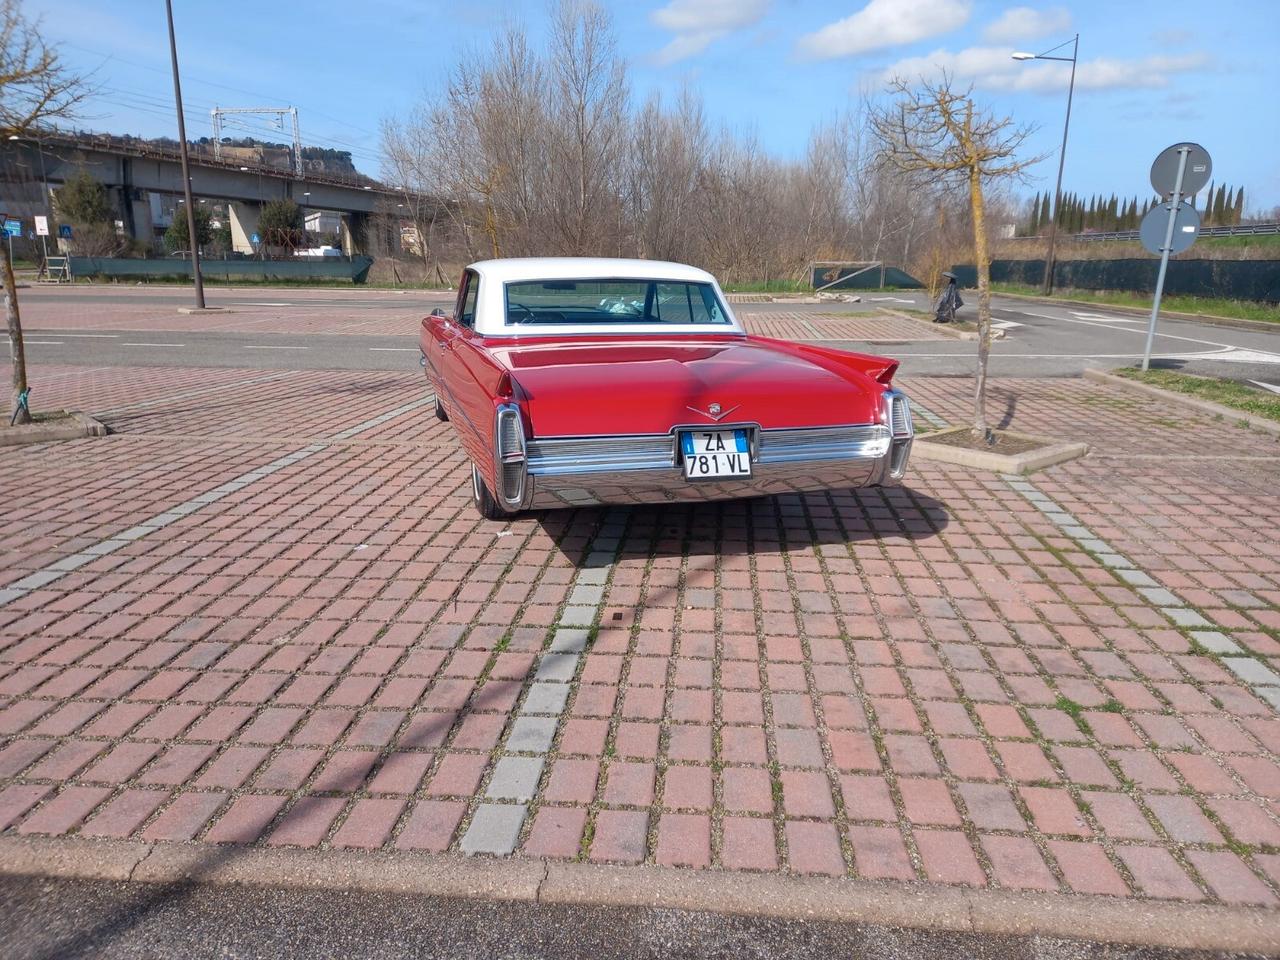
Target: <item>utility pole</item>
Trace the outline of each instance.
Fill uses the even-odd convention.
[[[205,302],[197,238],[196,217],[193,202],[189,169],[188,144],[186,139],[172,9],[172,0],[166,0],[166,7],[177,118],[182,173],[195,291],[196,305],[197,309],[205,309]]]

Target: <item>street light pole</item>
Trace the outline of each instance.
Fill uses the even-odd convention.
[[[1050,229],[1042,289],[1042,293],[1047,296],[1052,292],[1054,271],[1057,224],[1060,213],[1062,182],[1077,62],[1079,34],[1072,39],[1073,49],[1071,57],[1063,57],[1049,56],[1053,51],[1065,46],[1066,42],[1041,54],[1014,53],[1013,60],[1054,60],[1071,63],[1071,70],[1064,128],[1055,192],[1054,206],[1050,222]]]
[[[166,7],[179,138],[180,156],[194,280],[196,304],[197,309],[205,309],[205,302],[197,239],[196,216],[193,202],[189,169],[188,146],[185,134],[185,126],[181,93],[171,0],[166,0]]]

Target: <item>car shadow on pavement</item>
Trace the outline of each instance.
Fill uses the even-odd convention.
[[[620,552],[616,557],[606,551],[588,551],[585,556],[560,549],[579,571],[624,560],[682,557],[772,556],[790,550],[859,543],[891,537],[915,541],[932,539],[949,525],[949,512],[941,501],[905,486],[805,494],[792,494],[703,503],[579,508],[567,522],[562,511],[544,511],[536,517],[550,538],[559,544],[587,544],[607,518],[625,529]]]

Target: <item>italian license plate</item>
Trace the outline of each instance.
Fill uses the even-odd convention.
[[[686,479],[692,480],[751,476],[750,447],[746,430],[683,431],[679,434]]]

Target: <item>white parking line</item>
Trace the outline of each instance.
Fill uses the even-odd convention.
[[[432,402],[430,398],[422,398],[398,407],[250,470],[222,484],[142,521],[132,527],[99,541],[43,567],[0,589],[0,607],[5,605],[74,571],[100,557],[110,554],[250,485],[327,449],[331,443],[346,440],[404,414],[422,408]]]
[[[420,348],[367,348],[372,352],[420,352]]]
[[[1260,381],[1250,380],[1249,382],[1269,391],[1273,393],[1280,394],[1280,386]]]
[[[306,350],[310,348],[304,346],[277,345],[244,345],[245,349],[280,350]]]
[[[1078,318],[1086,320],[1092,320],[1104,323],[1136,323],[1140,324],[1145,322],[1141,318],[1135,317],[1124,317],[1104,315],[1072,311],[1073,315]]]
[[[59,332],[55,335],[65,338],[105,338],[118,339],[121,334],[95,334],[73,333],[65,333]]]
[[[40,340],[26,339],[24,336],[23,341],[24,345],[62,345],[64,341],[56,340]]]
[[[1189,359],[1207,359],[1223,361],[1247,363],[1262,363],[1273,364],[1280,363],[1280,354],[1241,348],[1234,348],[1226,351],[1210,351],[1200,354],[1189,355]]]
[[[1130,359],[1139,358],[1143,355],[1139,353],[1101,354],[1029,354],[1013,352],[994,353],[990,356],[992,360],[1055,359]],[[944,357],[948,358],[965,357],[971,355],[963,352],[943,353],[918,353],[905,349],[899,349],[894,352],[896,356],[921,358]],[[1226,348],[1220,351],[1196,353],[1153,353],[1153,359],[1176,359],[1185,358],[1192,359],[1205,358],[1211,353],[1226,353],[1235,348]]]
[[[1088,320],[1039,313],[1032,311],[1021,311],[1029,315],[1035,316],[1057,322],[1067,322],[1099,327],[1120,332],[1126,332],[1142,337],[1146,337],[1146,330],[1111,326],[1109,322],[1104,323]],[[1167,339],[1208,346],[1221,348],[1228,350],[1243,349],[1234,345],[1215,341],[1157,332],[1156,337],[1160,339]]]
[[[173,348],[184,347],[186,344],[178,343],[163,343],[141,342],[123,342],[122,346],[157,348]]]

